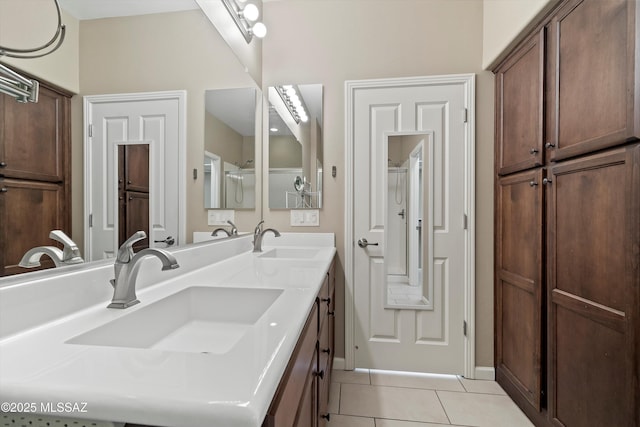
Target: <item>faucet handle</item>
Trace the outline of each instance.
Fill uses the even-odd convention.
[[[254,231],[254,235],[257,235],[261,233],[262,231],[262,224],[266,221],[262,220],[261,220],[256,227]]]
[[[138,231],[122,244],[118,250],[117,257],[117,262],[128,263],[132,259],[134,255],[133,246],[135,243],[148,237],[144,231]]]
[[[236,226],[231,220],[227,220],[227,223],[232,227],[231,230],[230,235],[237,235],[238,233],[237,227]]]
[[[61,261],[66,262],[72,261],[74,263],[80,263],[84,260],[81,258],[80,251],[76,243],[61,230],[52,230],[49,235],[49,238],[63,244],[63,257]]]

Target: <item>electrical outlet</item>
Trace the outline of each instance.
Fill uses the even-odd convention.
[[[221,225],[224,226],[229,225],[227,221],[235,222],[235,210],[208,210],[208,225],[213,226],[217,226]]]

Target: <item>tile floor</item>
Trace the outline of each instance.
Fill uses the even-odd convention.
[[[344,371],[335,369],[332,374],[329,409],[331,415],[330,427],[442,427],[442,425],[464,427],[528,427],[533,426],[526,417],[495,381],[468,380],[460,377],[428,374],[422,374],[369,370]]]

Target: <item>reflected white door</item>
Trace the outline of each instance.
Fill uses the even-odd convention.
[[[469,106],[469,79],[462,82],[423,82],[380,85],[353,90],[348,114],[352,114],[351,128],[353,133],[352,229],[353,233],[353,335],[354,367],[459,374],[465,374],[465,337],[463,329],[467,273],[467,239],[464,216],[467,211],[467,168],[465,163],[467,136],[466,110]],[[385,218],[387,186],[387,138],[390,133],[429,133],[424,142],[432,153],[432,198],[433,264],[423,268],[433,270],[433,288],[426,297],[432,304],[432,308],[419,310],[386,308],[385,244],[391,238],[385,235]],[[355,242],[363,238],[379,245],[362,248]]]
[[[150,144],[149,188],[150,246],[166,247],[165,243],[153,243],[171,236],[177,245],[184,243],[184,168],[182,164],[184,156],[184,92],[159,92],[142,94],[102,95],[85,97],[85,121],[87,132],[85,139],[85,215],[87,219],[85,229],[85,257],[90,260],[114,257],[118,247],[118,208],[117,145],[139,142]]]

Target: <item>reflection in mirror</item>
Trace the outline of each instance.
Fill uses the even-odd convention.
[[[254,209],[256,204],[255,167],[256,88],[238,88],[234,89],[205,90],[205,142],[204,165],[204,209]]]
[[[323,145],[322,110],[322,99],[323,89],[321,84],[308,84],[306,85],[286,85],[270,87],[268,92],[269,104],[269,205],[271,209],[322,208]]]
[[[425,134],[416,135],[388,135],[387,184],[387,203],[385,229],[385,266],[387,274],[387,306],[420,309],[433,309],[433,291],[431,250],[433,235],[431,231],[432,205],[430,201],[431,170],[429,163],[430,156],[428,152],[430,145]]]

